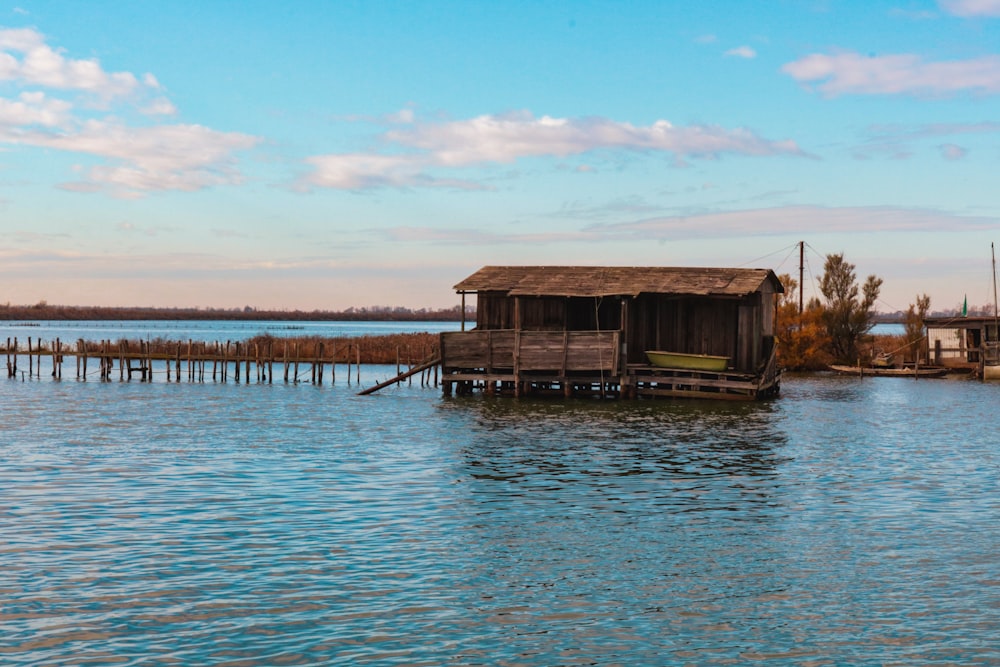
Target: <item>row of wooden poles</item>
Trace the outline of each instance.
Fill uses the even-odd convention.
[[[285,382],[304,382],[307,374],[311,384],[323,385],[326,367],[330,367],[330,383],[336,383],[336,369],[338,357],[345,366],[348,386],[352,381],[352,373],[359,386],[361,381],[361,347],[349,343],[339,350],[334,346],[326,356],[324,343],[320,342],[314,356],[300,356],[298,342],[282,341],[281,350],[275,350],[274,340],[265,344],[227,341],[210,343],[197,341],[156,344],[161,350],[153,354],[150,342],[109,341],[91,342],[79,339],[73,347],[65,345],[58,337],[47,349],[39,339],[35,345],[29,336],[26,350],[20,350],[17,338],[7,338],[6,353],[8,378],[16,378],[19,372],[18,359],[26,353],[28,364],[27,377],[42,377],[42,356],[51,357],[51,377],[61,379],[65,357],[72,356],[76,358],[76,378],[83,381],[96,372],[102,381],[111,381],[117,366],[119,380],[132,380],[135,374],[142,381],[153,381],[155,362],[162,362],[167,382],[181,382],[185,377],[190,382],[205,382],[211,365],[211,381],[251,383],[253,376],[258,383],[273,383],[274,368],[277,363]],[[414,365],[408,357],[405,362],[406,367],[414,371],[420,367],[420,386],[438,386],[438,364]],[[396,348],[396,377],[406,376],[412,386],[414,372],[409,375],[403,369],[402,350]],[[96,364],[96,368],[88,367],[90,361]],[[163,353],[164,346],[172,351]],[[20,371],[23,380],[23,367]]]

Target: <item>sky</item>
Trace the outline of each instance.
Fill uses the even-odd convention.
[[[931,296],[931,310],[993,304],[990,244],[1000,237],[1000,0],[536,1],[296,1],[0,2],[0,303],[323,310],[381,306],[440,308],[460,303],[452,287],[484,264],[755,267],[799,276],[799,242],[805,242],[805,297],[817,296],[825,255],[843,252],[861,283],[871,273],[883,279],[879,311],[905,310],[921,293]]]

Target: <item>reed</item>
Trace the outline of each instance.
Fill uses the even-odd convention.
[[[251,346],[256,345],[265,350],[270,343],[276,349],[287,340],[290,350],[297,350],[297,357],[301,360],[309,360],[318,358],[339,363],[357,362],[359,357],[362,364],[395,364],[399,358],[403,362],[417,363],[431,356],[438,348],[439,335],[425,332],[349,337],[322,337],[316,336],[285,338],[276,338],[266,334],[251,338],[246,342]]]

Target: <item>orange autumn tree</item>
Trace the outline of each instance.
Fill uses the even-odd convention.
[[[814,298],[808,301],[800,317],[797,293],[799,286],[796,280],[786,273],[778,277],[786,291],[779,298],[776,321],[776,333],[778,340],[778,359],[781,366],[790,370],[823,370],[833,361],[830,353],[831,341],[823,319],[825,310],[821,302]]]

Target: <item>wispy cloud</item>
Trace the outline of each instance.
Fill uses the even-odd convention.
[[[400,226],[386,232],[390,240],[480,247],[505,244],[540,245],[571,243],[651,242],[726,238],[730,239],[809,234],[858,234],[880,232],[961,232],[995,228],[1000,221],[994,217],[963,216],[937,210],[884,206],[874,207],[779,206],[775,207],[640,218],[625,222],[611,223],[593,223],[577,229],[556,231],[515,231],[509,232],[465,228]]]
[[[991,17],[1000,17],[1000,0],[939,0],[939,6],[945,11],[954,15],[964,17],[974,17],[978,16]]]
[[[218,185],[242,182],[234,154],[257,145],[260,139],[240,133],[222,132],[198,125],[182,124],[130,124],[122,118],[132,109],[147,117],[175,115],[176,109],[152,74],[137,76],[128,72],[106,72],[97,60],[72,59],[46,44],[43,34],[27,29],[0,29],[0,79],[20,91],[14,98],[0,97],[0,145],[32,146],[102,158],[105,164],[76,167],[83,180],[61,184],[62,189],[80,192],[106,191],[118,197],[138,197],[150,192],[171,190],[190,191]],[[110,105],[117,105],[106,118],[94,113],[95,109],[105,109]]]
[[[946,159],[950,161],[955,161],[963,159],[969,151],[965,148],[955,144],[944,144],[939,147],[942,155]]]
[[[666,216],[616,224],[596,225],[589,227],[587,231],[624,239],[637,238],[651,240],[726,237],[748,237],[811,233],[924,232],[981,230],[997,225],[1000,220],[990,217],[960,216],[940,211],[887,206],[881,207],[843,207],[788,206],[782,207],[706,213],[687,216]]]
[[[939,14],[933,11],[898,7],[894,7],[889,10],[888,14],[891,17],[915,21],[933,20],[939,18]]]
[[[880,56],[866,56],[852,51],[832,54],[812,54],[783,66],[781,70],[800,83],[814,85],[818,90],[831,97],[848,94],[881,95],[945,96],[966,92],[981,94],[1000,94],[1000,56],[986,56],[974,59],[942,62],[926,62],[919,55],[903,54]]]
[[[468,246],[491,246],[501,244],[533,245],[574,242],[599,241],[603,238],[601,234],[589,231],[566,231],[506,233],[482,230],[402,226],[390,229],[386,233],[389,239],[397,242],[446,244]]]
[[[980,122],[978,123],[935,123],[916,126],[898,125],[875,125],[868,128],[866,141],[854,149],[855,158],[866,159],[878,155],[898,159],[907,159],[914,155],[913,143],[926,140],[969,135],[992,134],[1000,133],[1000,122]],[[951,142],[945,142],[937,145],[942,157],[952,160],[964,157],[968,150],[958,148],[958,144]]]
[[[1000,122],[994,121],[986,121],[974,123],[933,123],[912,127],[896,125],[888,126],[871,126],[871,131],[878,135],[891,135],[900,138],[923,138],[956,135],[979,134],[1000,133]]]
[[[727,50],[724,54],[725,56],[742,58],[745,59],[755,59],[758,53],[752,48],[746,45]]]
[[[304,179],[307,186],[352,189],[426,186],[477,187],[468,181],[441,179],[431,174],[434,170],[460,169],[498,164],[509,164],[523,158],[544,157],[566,158],[596,151],[623,151],[670,154],[677,159],[716,157],[726,154],[757,156],[789,155],[802,156],[804,152],[791,140],[775,141],[763,138],[748,130],[705,125],[676,126],[664,119],[645,127],[603,118],[572,118],[536,117],[526,112],[501,115],[486,115],[464,120],[422,123],[416,122],[384,132],[381,139],[386,148],[383,152],[366,154],[337,154],[314,156],[306,161],[314,170]]]

